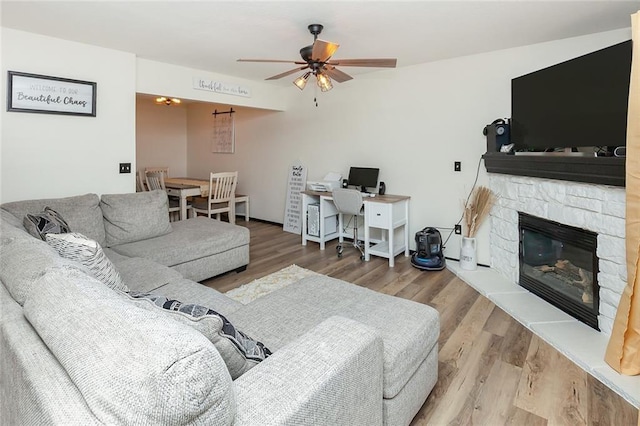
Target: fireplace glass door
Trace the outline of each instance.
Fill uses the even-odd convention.
[[[597,234],[581,229],[572,227],[519,212],[520,260],[520,285],[571,315],[594,328],[599,330],[597,318],[599,307],[599,287],[597,282],[598,262],[596,252]]]

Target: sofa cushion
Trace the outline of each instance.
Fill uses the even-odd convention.
[[[107,247],[102,247],[105,254],[118,268],[118,264],[127,260],[131,258],[130,257],[116,252],[113,250]]]
[[[124,283],[131,291],[144,292],[150,292],[171,282],[182,279],[182,275],[173,269],[148,259],[140,258],[128,258],[127,256],[126,260],[120,260],[114,263],[121,276]]]
[[[139,241],[111,247],[118,253],[132,257],[142,257],[150,259],[167,266],[173,266],[225,252],[235,248],[248,245],[250,236],[247,228],[203,217],[197,217],[186,220],[179,221],[172,224],[174,232],[144,241]]]
[[[33,236],[28,233],[23,226],[21,221],[16,225],[12,224],[12,220],[6,220],[5,215],[7,216],[14,217],[4,210],[0,209],[1,211],[6,213],[0,218],[0,239],[2,244],[6,244],[13,241],[17,239],[24,240],[34,240]]]
[[[23,227],[23,223],[21,219],[15,216],[8,211],[2,208],[0,208],[0,219],[4,223],[8,224],[15,227],[21,228]]]
[[[18,305],[0,281],[0,310],[2,318],[0,326],[0,425],[64,425],[101,426],[88,409],[80,393],[64,369],[37,334],[24,316],[22,306]]]
[[[141,307],[152,311],[164,313],[176,321],[189,325],[201,333],[216,346],[226,365],[233,381],[244,373],[271,355],[271,351],[260,342],[246,335],[232,325],[224,316],[209,308],[194,304],[184,304],[176,300],[170,300],[163,296],[147,293],[130,292],[126,293],[134,304]]]
[[[49,207],[45,207],[44,211],[36,214],[28,214],[24,217],[23,224],[24,228],[33,236],[40,239],[45,240],[46,234],[51,233],[57,234],[70,232],[71,230],[69,226],[61,215],[57,212]]]
[[[127,287],[123,282],[118,271],[110,260],[105,255],[101,247],[96,241],[89,239],[83,235],[78,233],[69,233],[65,234],[46,234],[46,242],[58,252],[63,257],[80,263],[85,266],[94,277],[112,289],[123,291],[128,291]]]
[[[440,330],[438,312],[432,307],[408,300],[383,294],[323,275],[306,277],[295,283],[253,301],[229,315],[229,319],[238,327],[253,336],[258,336],[267,346],[276,351],[330,316],[336,315],[346,317],[376,329],[384,343],[384,398],[394,398],[409,380],[437,343]]]
[[[34,238],[24,231],[11,226],[7,226],[3,223],[0,241],[0,279],[16,302],[23,305],[28,295],[37,285],[37,279],[43,275],[49,267],[56,266],[86,270],[81,264],[61,257],[55,250],[42,240]]]
[[[65,220],[69,226],[74,232],[78,232],[98,242],[101,246],[105,246],[105,230],[103,222],[102,212],[99,204],[100,200],[96,194],[88,194],[84,195],[64,198],[31,200],[11,202],[2,204],[2,208],[6,210],[18,218],[23,218],[28,214],[36,214],[44,210],[47,206],[59,213]]]
[[[235,395],[229,374],[223,361],[213,345],[200,333],[161,314],[146,311],[131,305],[122,296],[91,277],[77,272],[52,269],[39,280],[39,291],[31,293],[24,306],[24,314],[44,342],[65,369],[85,400],[89,410],[104,424],[168,424],[172,425],[203,424],[227,425],[232,423],[235,413]]]
[[[100,205],[104,219],[107,247],[153,238],[170,233],[172,229],[169,221],[168,204],[168,198],[165,191],[158,190],[123,194],[102,194]]]

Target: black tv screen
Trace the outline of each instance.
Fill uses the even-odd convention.
[[[611,147],[626,145],[626,129],[631,61],[631,41],[626,41],[565,62],[512,79],[511,142],[515,143],[515,151],[540,151],[558,148],[591,147]]]

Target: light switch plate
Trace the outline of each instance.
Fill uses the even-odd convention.
[[[131,173],[131,163],[120,163],[119,166],[119,173],[123,174],[124,173]]]

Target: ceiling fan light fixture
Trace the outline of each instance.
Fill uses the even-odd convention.
[[[307,83],[308,77],[310,76],[310,72],[306,72],[305,74],[301,76],[294,80],[293,84],[301,90],[303,90],[305,87]]]
[[[320,88],[322,92],[326,92],[331,90],[333,87],[331,80],[326,74],[322,73],[318,73],[317,76],[317,84]]]
[[[333,87],[333,81],[340,83],[353,79],[353,77],[337,68],[338,66],[369,67],[379,67],[396,68],[397,59],[391,58],[347,59],[333,60],[333,56],[340,46],[339,44],[319,39],[318,36],[324,28],[321,24],[312,24],[307,27],[314,39],[313,44],[300,48],[300,54],[301,60],[259,59],[237,59],[241,62],[276,63],[291,63],[296,65],[297,67],[264,79],[267,80],[274,80],[293,75],[301,71],[308,70],[305,74],[297,78],[293,82],[300,90],[304,90],[310,75],[314,75],[318,87],[324,92],[330,91]]]

